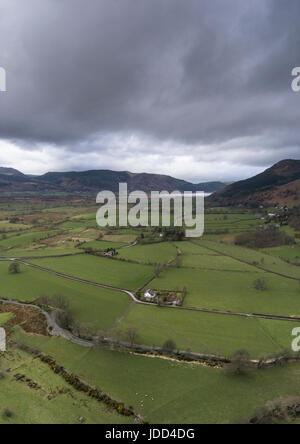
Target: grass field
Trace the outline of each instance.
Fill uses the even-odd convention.
[[[18,333],[18,338],[27,343],[44,351],[54,357],[58,362],[96,386],[101,388],[117,399],[134,406],[139,413],[146,416],[151,423],[169,424],[174,423],[182,423],[191,424],[195,423],[226,424],[234,420],[249,417],[261,406],[268,401],[284,396],[299,393],[300,387],[300,367],[296,365],[260,371],[256,371],[245,377],[236,377],[229,374],[224,369],[213,369],[199,365],[183,364],[156,359],[116,352],[87,350],[55,338],[50,339],[39,337],[24,336]]]
[[[83,323],[90,325],[93,331],[108,329],[122,313],[126,310],[130,303],[130,298],[126,295],[122,293],[103,289],[74,282],[31,268],[22,266],[22,272],[17,275],[9,275],[7,270],[9,265],[5,262],[0,262],[0,278],[2,283],[0,291],[0,297],[8,299],[31,302],[43,295],[50,295],[61,294],[67,296],[70,302],[71,313],[75,319]]]
[[[106,235],[103,237],[103,241],[114,242],[126,243],[128,244],[132,243],[136,240],[137,236],[136,234],[132,234],[126,233],[124,234],[120,234]]]
[[[180,350],[190,350],[201,353],[207,353],[220,354],[228,357],[239,349],[247,349],[253,358],[259,358],[260,355],[273,353],[290,347],[292,330],[297,324],[284,321],[271,321],[265,323],[258,319],[180,310],[164,308],[139,306],[135,304],[117,326],[123,331],[132,326],[137,328],[139,336],[139,343],[150,345],[162,346],[166,340],[173,339]],[[278,330],[278,334],[274,337],[274,331]]]
[[[187,290],[183,306],[212,310],[300,317],[300,268],[294,264],[300,261],[300,249],[299,245],[259,250],[253,250],[233,245],[236,234],[255,230],[262,223],[256,212],[230,208],[208,209],[206,216],[206,234],[202,239],[179,242],[164,242],[156,235],[157,243],[147,244],[151,236],[151,229],[122,228],[107,230],[97,228],[94,209],[80,200],[72,205],[65,199],[63,206],[54,201],[38,204],[33,214],[22,204],[10,207],[11,203],[5,203],[2,213],[11,216],[20,216],[20,227],[0,220],[0,231],[13,228],[27,231],[9,232],[0,242],[0,257],[33,257],[27,262],[71,276],[129,290],[135,290],[141,287],[166,290]],[[52,355],[57,361],[89,383],[103,390],[115,399],[132,406],[152,423],[227,423],[237,418],[247,418],[267,401],[288,395],[297,395],[300,390],[300,366],[296,364],[262,371],[253,371],[244,377],[235,377],[224,369],[170,361],[157,357],[145,357],[118,351],[89,349],[69,343],[62,339],[23,334],[17,326],[14,334],[16,338]],[[140,344],[162,346],[168,338],[174,340],[178,349],[229,357],[239,349],[247,349],[253,359],[291,349],[292,330],[299,325],[295,322],[270,320],[171,308],[139,305],[127,295],[119,291],[105,289],[59,277],[47,272],[21,265],[21,274],[10,275],[8,271],[9,262],[0,261],[0,297],[31,302],[43,295],[63,294],[68,298],[72,317],[83,324],[88,325],[93,333],[101,330],[126,340],[128,327],[136,328],[138,335],[136,342]],[[10,347],[8,353],[0,355],[0,371],[5,375],[0,381],[0,411],[6,407],[14,413],[10,419],[0,415],[0,423],[78,423],[78,417],[84,417],[86,423],[120,423],[126,420],[69,387],[47,367],[23,352]],[[118,255],[116,260],[85,254],[63,257],[45,257],[77,253],[88,247],[98,250],[118,248]],[[26,383],[16,382],[12,376],[16,373],[23,373],[42,387],[37,391],[30,389]],[[255,290],[254,283],[258,278],[265,279],[266,287],[264,291]],[[6,324],[12,314],[0,314],[0,327]],[[144,232],[143,244],[127,247]],[[157,268],[158,263],[166,265],[156,278]],[[30,227],[35,217],[40,222]],[[179,260],[170,263],[180,252]],[[295,233],[288,228],[289,235]]]
[[[2,327],[12,318],[12,314],[8,313],[1,313],[0,316],[0,327]]]
[[[87,255],[85,256],[78,256],[62,258],[56,258],[33,260],[31,262],[49,269],[80,278],[121,288],[132,290],[139,288],[154,275],[154,267],[146,265],[133,264],[110,259]]]
[[[146,263],[150,262],[163,264],[168,262],[175,258],[177,254],[177,250],[173,243],[165,242],[167,243],[162,243],[146,245],[138,245],[134,247],[120,250],[119,255],[127,259],[132,260],[139,262]]]
[[[108,410],[103,405],[70,387],[62,378],[56,375],[44,364],[37,360],[33,361],[32,357],[19,350],[10,350],[10,352],[2,354],[0,362],[0,371],[4,373],[4,377],[0,381],[0,412],[5,408],[9,410],[12,415],[10,418],[0,415],[0,424],[79,424],[79,418],[84,418],[84,423],[89,424],[111,424],[130,423],[130,420]],[[40,388],[37,390],[30,388],[26,382],[16,382],[13,376],[18,373],[26,375],[26,377],[37,383]],[[8,374],[7,369],[11,369]]]
[[[206,247],[213,250],[219,252],[217,253],[228,255],[232,257],[246,262],[250,264],[257,264],[267,270],[273,272],[286,275],[294,278],[299,279],[299,267],[292,265],[288,264],[277,257],[266,254],[264,252],[241,247],[235,245],[216,242],[204,240],[197,241],[201,247]]]
[[[77,248],[75,248],[74,244],[64,244],[54,248],[52,247],[41,246],[37,246],[37,248],[32,248],[24,249],[14,248],[10,250],[4,251],[0,251],[1,257],[8,258],[36,257],[42,256],[41,257],[61,255],[79,253],[83,252]]]
[[[261,250],[268,254],[276,257],[280,257],[292,261],[290,262],[300,263],[300,246],[298,245],[295,245],[291,246],[284,246],[271,248]]]
[[[0,223],[0,233],[6,232],[17,231],[21,231],[29,228],[32,226],[26,224],[18,223],[14,224],[9,222],[10,221],[5,221],[1,220]]]
[[[41,231],[39,232],[31,232],[14,236],[7,239],[3,240],[0,241],[0,249],[10,248],[15,247],[25,247],[35,242],[37,242],[48,237],[53,236],[54,236],[56,232],[54,231]]]
[[[172,267],[162,273],[159,278],[155,279],[151,284],[153,288],[164,289],[180,289],[187,288],[187,294],[184,301],[184,305],[194,307],[248,313],[257,313],[300,317],[300,307],[299,303],[300,293],[299,283],[295,280],[291,280],[267,273],[257,271],[251,272],[222,271],[200,270],[178,268]],[[260,278],[266,279],[267,289],[264,291],[254,290],[254,281]]]
[[[210,269],[230,271],[237,271],[256,272],[256,270],[251,266],[232,259],[226,256],[209,255],[199,254],[193,253],[195,254],[188,254],[184,255],[182,264],[184,267],[204,269]]]

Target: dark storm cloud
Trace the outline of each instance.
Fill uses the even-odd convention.
[[[102,166],[135,169],[131,159],[139,159],[136,165],[145,170],[152,170],[170,162],[170,156],[179,161],[182,156],[211,168],[208,176],[212,177],[218,162],[225,162],[235,178],[240,165],[244,175],[245,166],[261,168],[285,157],[299,157],[299,116],[300,95],[293,93],[290,88],[292,67],[300,65],[298,19],[300,15],[300,1],[254,0],[247,2],[236,0],[121,0],[34,0],[2,0],[0,6],[0,66],[7,68],[8,92],[0,96],[0,138],[13,141],[21,151],[44,150],[46,156],[53,150],[60,162],[52,166],[60,169]],[[189,173],[187,167],[180,175],[197,179],[197,172]],[[164,172],[174,173],[165,166]]]

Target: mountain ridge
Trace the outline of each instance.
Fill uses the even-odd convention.
[[[0,175],[9,176],[24,176],[24,174],[17,170],[13,168],[1,167],[0,168]]]
[[[37,191],[94,192],[105,190],[116,192],[119,190],[119,183],[123,182],[128,184],[128,191],[140,190],[145,192],[156,191],[166,191],[170,192],[175,191],[189,191],[193,192],[198,191],[203,191],[211,193],[224,188],[226,184],[219,182],[206,182],[198,184],[193,184],[189,182],[169,176],[163,175],[144,173],[133,173],[126,171],[98,170],[59,172],[49,172],[40,176],[25,175],[20,172],[13,174],[1,174],[1,167],[0,169],[0,189],[3,191]]]
[[[220,205],[247,205],[254,206],[260,204],[280,204],[285,203],[300,202],[300,160],[285,159],[277,163],[263,172],[255,176],[245,180],[237,182],[215,193],[209,198],[209,202]]]

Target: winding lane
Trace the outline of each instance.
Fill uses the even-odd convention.
[[[41,271],[66,279],[85,284],[113,291],[125,293],[137,304],[151,306],[156,306],[155,304],[139,300],[132,291],[125,289],[104,284],[102,284],[87,280],[78,278],[52,270],[33,264],[24,261],[17,258],[0,258],[0,260],[5,261],[13,261],[28,267],[34,268]],[[269,314],[251,313],[246,313],[217,310],[185,306],[161,305],[160,308],[182,310],[189,311],[193,311],[211,314],[234,316],[249,318],[257,318],[273,320],[278,321],[284,321],[295,322],[300,323],[300,318],[296,317],[281,316]]]

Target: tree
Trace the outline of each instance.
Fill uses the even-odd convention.
[[[258,291],[266,291],[267,289],[267,282],[265,278],[260,278],[256,280],[255,279],[253,286],[254,284],[254,289]]]
[[[69,307],[69,299],[64,295],[60,294],[56,294],[50,298],[50,304],[51,306],[60,310],[67,310]]]
[[[250,358],[250,356],[247,350],[240,350],[235,353],[231,359],[231,362],[229,366],[229,371],[238,376],[246,374],[249,370],[251,365]]]
[[[12,262],[9,266],[8,270],[10,274],[19,274],[21,270],[20,269],[20,264],[16,262]]]
[[[137,341],[138,337],[138,333],[136,327],[129,327],[126,331],[126,337],[131,346],[135,346],[134,345]]]
[[[2,413],[1,411],[3,417],[10,418],[12,417],[12,413],[9,409],[5,407],[5,408],[2,409]]]
[[[159,278],[162,270],[162,267],[160,263],[159,262],[156,266],[155,271],[155,277],[158,278]]]
[[[56,310],[55,313],[55,320],[58,325],[62,328],[68,330],[72,329],[74,322],[72,315],[67,311],[61,310]]]
[[[90,340],[93,338],[92,330],[90,326],[86,324],[79,323],[78,321],[74,321],[72,324],[72,331],[74,335],[78,337],[83,339]]]
[[[50,305],[50,303],[51,297],[47,295],[40,295],[39,299],[38,297],[38,302],[40,305],[48,308]]]
[[[181,268],[182,264],[182,260],[183,258],[181,253],[178,253],[178,254],[175,260],[175,264],[177,268]]]
[[[171,339],[168,339],[163,345],[163,350],[167,352],[174,352],[177,348],[175,341]]]

